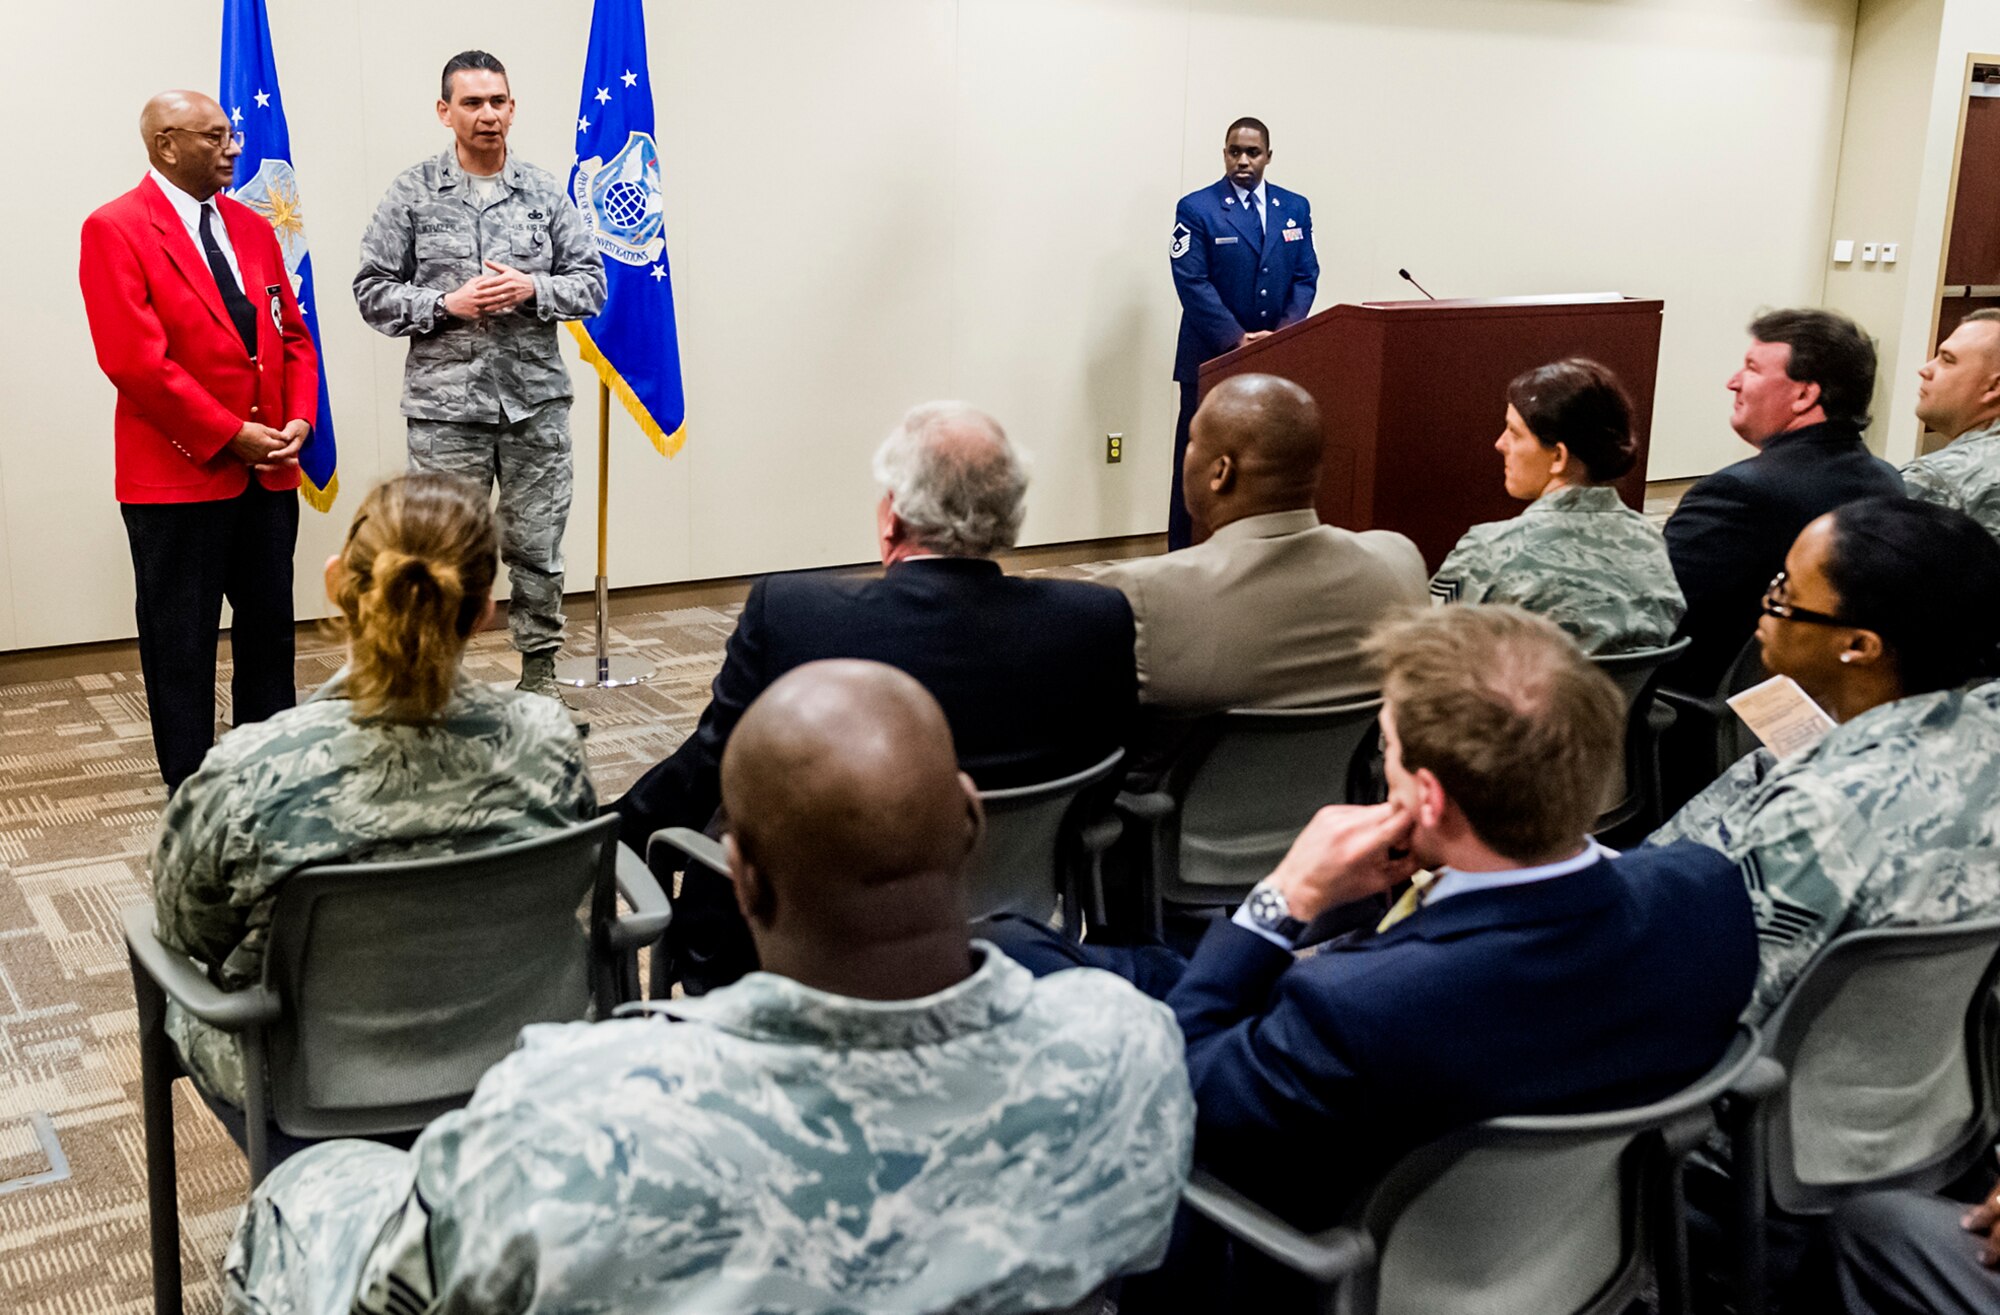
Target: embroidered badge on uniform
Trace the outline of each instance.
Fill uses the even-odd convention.
[[[1186,255],[1191,248],[1191,232],[1184,223],[1176,223],[1171,235],[1170,258],[1177,259]]]
[[[282,335],[283,331],[281,308],[282,306],[280,285],[267,285],[265,290],[268,298],[270,316],[275,329]]]

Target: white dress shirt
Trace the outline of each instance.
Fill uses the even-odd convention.
[[[155,169],[148,169],[149,175],[159,187],[183,223],[197,252],[206,264],[206,255],[200,231],[200,216],[203,209],[212,210],[211,231],[227,265],[236,280],[239,290],[243,290],[243,281],[226,226],[212,196],[208,201],[199,201],[179,188]]]

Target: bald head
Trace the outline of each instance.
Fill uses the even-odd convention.
[[[977,831],[976,801],[958,769],[950,732],[937,702],[912,677],[880,663],[843,660],[809,663],[778,679],[754,702],[730,736],[721,767],[723,800],[738,861],[738,888],[760,943],[775,929],[795,941],[821,941],[846,953],[942,925],[963,927],[965,917],[959,875]]]
[[[1211,531],[1243,517],[1313,507],[1316,497],[1323,440],[1318,409],[1311,396],[1296,384],[1272,375],[1252,374],[1228,378],[1207,394],[1193,420],[1183,477],[1190,514]]]
[[[215,99],[192,90],[169,90],[153,96],[142,109],[140,129],[151,165],[181,190],[201,201],[230,185],[239,148],[234,144],[232,123]]]

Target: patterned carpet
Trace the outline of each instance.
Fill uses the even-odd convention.
[[[164,795],[151,748],[143,688],[135,668],[0,687],[0,1310],[13,1315],[100,1315],[151,1310],[135,1015],[118,913],[151,897],[146,868]],[[641,655],[657,666],[657,676],[641,686],[572,695],[591,724],[588,752],[600,796],[611,799],[686,737],[703,708],[738,606],[649,612],[616,621],[612,651]],[[243,1158],[182,1082],[176,1090],[187,1310],[218,1312],[217,1269],[248,1189]],[[517,671],[503,631],[474,639],[466,665],[477,678],[511,683]],[[338,645],[318,639],[301,645],[297,679],[309,691],[339,666]],[[1095,565],[1030,572],[1085,579]],[[228,668],[224,664],[219,690],[226,710]],[[571,603],[572,616],[587,615],[588,603]]]

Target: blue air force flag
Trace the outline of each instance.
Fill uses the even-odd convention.
[[[235,163],[233,198],[260,212],[272,225],[316,349],[321,349],[317,424],[298,456],[305,482],[300,491],[308,503],[324,513],[330,509],[337,494],[336,445],[314,295],[312,265],[307,245],[303,209],[292,164],[288,128],[278,83],[264,0],[223,0],[220,100],[244,146]]]
[[[660,171],[640,0],[595,0],[577,126],[577,159],[570,176],[570,193],[605,263],[608,299],[597,317],[568,324],[583,354],[663,455],[674,456],[684,440],[684,403],[671,279],[666,254]]]

